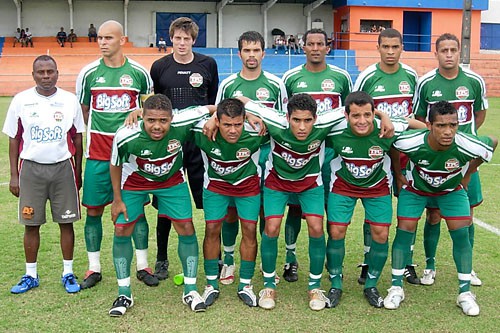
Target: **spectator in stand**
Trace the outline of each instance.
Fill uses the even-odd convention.
[[[67,40],[67,35],[65,31],[64,32],[64,27],[61,27],[59,32],[58,32],[56,36],[57,40],[57,41],[61,47],[64,47],[64,44]]]
[[[289,39],[288,40],[288,49],[290,54],[291,54],[293,48],[294,54],[297,54],[297,39],[293,36],[295,35],[290,35]]]
[[[67,37],[67,41],[71,43],[76,42],[77,40],[77,36],[75,32],[74,33],[74,29],[70,29],[70,32]]]
[[[28,47],[28,43],[31,47],[33,47],[32,34],[29,30],[29,28],[26,28],[25,33],[25,37],[24,44],[27,48]]]
[[[280,50],[284,50],[286,55],[288,52],[286,48],[286,41],[284,38],[284,36],[279,36],[278,38],[277,36],[276,43],[275,41],[276,47],[275,54],[278,54]]]
[[[167,47],[166,42],[163,37],[160,37],[158,43],[158,52],[159,50],[160,54],[163,49],[166,54],[167,50]]]
[[[21,29],[19,28],[18,27],[14,36],[14,40],[13,47],[15,47],[16,43],[20,43],[21,33]]]
[[[90,26],[88,30],[88,34],[89,42],[92,42],[92,37],[95,43],[97,40],[97,31],[95,27],[94,28],[94,24],[90,24]]]

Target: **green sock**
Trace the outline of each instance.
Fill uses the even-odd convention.
[[[411,245],[409,255],[408,253],[407,261],[406,265],[409,266],[413,265],[413,260],[414,246],[416,241],[417,229],[417,227],[415,231],[416,232],[414,232]],[[417,225],[418,227],[418,224]]]
[[[222,240],[224,248],[224,264],[229,265],[234,265],[234,253],[236,241],[239,229],[239,222],[237,221],[230,223],[224,220],[222,226]]]
[[[218,274],[218,259],[205,259],[204,262],[204,267],[205,273],[207,280],[207,284],[212,286],[216,289],[219,289],[218,280],[217,278]]]
[[[198,262],[198,244],[195,232],[191,235],[179,235],[178,252],[180,260],[182,264],[184,277],[184,293],[186,294],[191,291],[196,290],[196,282]]]
[[[135,248],[138,250],[143,250],[148,249],[148,245],[149,229],[148,224],[144,216],[143,215],[136,223],[132,235],[134,242]]]
[[[277,256],[278,244],[278,237],[268,237],[265,232],[262,234],[261,247],[261,253],[262,267],[264,275],[264,287],[276,289],[275,278],[276,262]]]
[[[372,239],[370,252],[369,255],[369,268],[365,284],[365,288],[371,288],[376,286],[385,264],[388,256],[388,242],[383,243],[379,243]]]
[[[435,259],[438,243],[440,236],[440,229],[441,223],[439,223],[432,225],[426,222],[424,228],[424,247],[426,259],[426,269],[430,269],[435,270]]]
[[[308,286],[309,290],[315,289],[320,287],[322,272],[324,268],[326,248],[325,239],[324,235],[320,235],[322,236],[316,238],[309,236],[309,257],[310,263],[309,284]]]
[[[403,287],[403,279],[404,269],[407,261],[407,257],[409,250],[412,238],[414,233],[397,228],[395,238],[393,242],[392,251],[392,285]]]
[[[255,268],[255,261],[251,261],[241,260],[240,273],[240,281],[238,287],[238,291],[242,290],[246,285],[250,285],[251,284],[251,280],[254,274]]]
[[[470,275],[472,268],[472,250],[471,245],[469,239],[469,227],[464,227],[459,229],[449,231],[453,242],[453,256],[456,266],[459,278],[459,293],[466,292],[470,290]],[[465,281],[464,278],[468,278]]]
[[[338,289],[342,289],[342,265],[344,260],[345,254],[345,239],[335,240],[329,237],[327,243],[327,247],[326,254],[327,258],[328,270],[330,275],[331,287]]]
[[[87,215],[85,224],[84,229],[85,239],[87,252],[95,252],[100,251],[101,247],[102,237],[103,233],[102,228],[102,216],[89,216]]]
[[[364,224],[363,222],[363,227],[364,255],[364,264],[368,264],[369,258],[369,253],[372,240],[371,235],[371,229],[369,224],[365,222]]]
[[[285,232],[286,254],[286,263],[292,263],[297,261],[296,256],[296,244],[299,233],[300,233],[302,221],[301,220],[301,215],[288,212],[285,224]]]
[[[115,235],[113,239],[113,259],[116,275],[118,280],[122,280],[130,277],[130,269],[133,256],[133,250],[131,238],[130,236],[120,237]],[[131,291],[130,284],[127,286],[120,286],[118,291],[119,295],[124,295],[131,298]]]
[[[474,227],[474,225],[473,222],[468,228],[469,234],[469,241],[471,245],[472,250],[474,246],[475,225]]]

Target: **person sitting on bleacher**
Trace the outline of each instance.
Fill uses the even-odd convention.
[[[67,40],[67,35],[65,31],[64,32],[64,27],[61,27],[59,32],[58,32],[56,36],[57,40],[57,41],[61,47],[64,47],[64,45]]]
[[[160,54],[163,49],[166,54],[167,50],[167,47],[166,42],[163,37],[160,37],[158,43],[158,52],[159,50]]]
[[[94,41],[95,42],[96,42],[97,36],[97,31],[95,27],[94,28],[94,24],[90,24],[90,26],[88,30],[88,34],[89,42],[91,42],[93,37]]]
[[[75,32],[74,33],[74,29],[70,29],[70,32],[67,37],[67,41],[72,43],[77,41],[77,36]]]
[[[32,48],[33,47],[32,34],[29,30],[29,28],[26,28],[25,33],[25,40],[24,44],[27,48],[29,44]]]
[[[17,30],[14,36],[14,40],[13,47],[15,47],[16,43],[20,43],[21,35],[21,29],[19,28],[17,28]]]

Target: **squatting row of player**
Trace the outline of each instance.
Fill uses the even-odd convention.
[[[309,305],[312,310],[337,307],[342,295],[342,268],[345,251],[345,236],[358,198],[365,208],[365,260],[359,282],[364,284],[364,295],[371,306],[397,309],[405,297],[402,285],[404,275],[410,283],[432,284],[435,276],[435,256],[441,215],[446,221],[453,243],[453,254],[459,277],[458,305],[466,315],[479,315],[479,306],[470,290],[471,280],[480,281],[472,270],[473,225],[471,209],[482,201],[477,166],[491,159],[497,138],[476,136],[476,131],[484,121],[487,107],[484,82],[477,74],[458,66],[459,42],[454,35],[444,34],[436,40],[436,56],[440,66],[418,80],[415,71],[398,61],[402,51],[402,37],[394,28],[380,33],[377,47],[382,59],[361,73],[353,89],[349,73],[326,63],[327,37],[324,31],[312,28],[304,36],[306,63],[285,73],[283,80],[261,69],[265,46],[263,37],[257,32],[244,32],[237,43],[243,69],[219,84],[215,60],[191,51],[199,29],[189,18],[178,18],[169,27],[174,52],[155,62],[149,72],[121,52],[125,41],[121,24],[110,20],[100,26],[97,39],[103,57],[83,68],[77,80],[77,97],[56,87],[58,73],[55,59],[42,55],[33,62],[33,77],[37,86],[13,97],[3,130],[9,137],[10,191],[19,198],[19,220],[25,227],[26,273],[10,292],[23,293],[39,285],[36,260],[40,241],[39,228],[45,221],[45,202],[50,199],[53,219],[60,224],[63,261],[62,285],[71,293],[95,286],[102,278],[100,260],[103,208],[110,203],[114,225],[113,259],[118,282],[118,295],[108,314],[121,317],[133,304],[130,274],[134,240],[137,265],[137,278],[152,287],[168,277],[168,235],[172,224],[179,237],[178,253],[184,272],[183,302],[196,313],[215,303],[220,293],[219,282],[230,285],[234,280],[234,251],[239,225],[241,230],[238,296],[247,306],[273,309],[276,301],[278,237],[286,206],[290,209],[285,223],[286,259],[283,276],[289,282],[297,281],[296,242],[303,216],[307,223],[309,238]],[[81,218],[78,191],[81,185],[84,123],[87,127],[86,156],[82,203],[87,209],[84,235],[90,264],[81,286],[73,273],[74,222]],[[192,220],[192,209],[185,168],[196,207],[204,209],[206,224],[203,252],[207,285],[201,295],[197,292],[198,243]],[[398,224],[392,250],[392,286],[383,300],[376,286],[388,255],[388,237],[392,216],[393,174],[398,201]],[[417,278],[411,261],[417,221],[427,207],[426,267],[422,281]],[[158,251],[155,272],[148,266],[148,225],[143,211],[151,193],[158,212]],[[256,296],[251,283],[255,269],[259,214],[262,240],[260,247],[264,288]],[[319,288],[326,259],[331,286],[327,295]],[[325,241],[323,221],[326,206],[328,233]],[[133,124],[138,114],[143,119]],[[221,232],[224,249],[221,257]]]

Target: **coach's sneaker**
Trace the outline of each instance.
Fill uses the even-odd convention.
[[[358,284],[363,285],[365,284],[367,278],[368,270],[369,268],[367,264],[360,264],[356,267],[361,267],[361,272],[359,277],[357,281],[358,281]]]
[[[138,280],[143,281],[146,285],[151,287],[156,286],[158,286],[159,282],[159,280],[153,273],[151,268],[147,267],[147,268],[137,271],[136,275]]]
[[[435,280],[436,272],[435,270],[427,269],[425,269],[422,277],[420,280],[420,284],[425,285],[433,285]]]
[[[482,281],[479,278],[474,270],[472,270],[471,273],[471,285],[476,286],[480,286],[482,285]]]
[[[29,275],[23,275],[21,279],[18,284],[17,284],[11,288],[11,293],[15,294],[19,294],[24,293],[30,290],[39,286],[39,278],[38,276],[35,278]]]
[[[205,288],[203,293],[202,296],[201,296],[204,301],[204,302],[207,307],[212,305],[218,299],[220,292],[217,288],[216,290],[212,285],[207,285]]]
[[[224,285],[229,285],[233,283],[234,281],[234,276],[235,268],[236,268],[234,264],[233,265],[229,265],[225,264],[224,265],[220,274],[220,283]]]
[[[237,292],[238,296],[243,302],[245,304],[249,306],[250,307],[256,307],[257,305],[257,299],[255,294],[253,291],[253,286],[251,285],[246,285],[241,290]]]
[[[262,308],[267,309],[269,310],[274,308],[275,306],[276,290],[271,288],[263,288],[259,293],[259,298],[258,305]]]
[[[328,296],[329,301],[326,306],[328,308],[334,308],[339,304],[342,294],[343,293],[341,289],[333,288],[332,287],[329,291]]]
[[[81,284],[81,289],[85,289],[94,287],[96,284],[102,280],[102,275],[100,272],[96,272],[89,270],[88,270],[85,275],[83,282]]]
[[[290,263],[286,263],[284,266],[284,271],[283,276],[286,281],[291,282],[296,282],[298,279],[298,268],[299,266],[297,261]]]
[[[418,285],[420,284],[420,279],[419,279],[415,270],[415,266],[417,265],[408,265],[405,267],[404,276],[405,277],[407,282],[411,284]]]
[[[169,274],[168,270],[169,266],[169,262],[168,260],[165,260],[161,261],[157,261],[155,265],[155,270],[154,274],[158,279],[159,280],[165,280],[168,278]]]
[[[393,310],[399,308],[400,304],[404,299],[405,297],[403,288],[398,286],[393,286],[388,290],[388,294],[386,297],[383,302],[384,307],[387,309]]]
[[[199,294],[198,292],[193,290],[187,294],[183,295],[182,299],[183,303],[183,304],[188,305],[191,309],[192,311],[197,312],[202,312],[206,311],[206,305],[203,299]]]
[[[369,304],[376,308],[382,308],[384,305],[384,301],[382,297],[380,295],[376,287],[370,287],[372,288],[368,288],[364,289],[364,295],[366,299],[367,299]]]
[[[469,292],[464,292],[459,294],[456,302],[457,306],[461,307],[463,313],[469,316],[475,316],[479,315],[480,311],[479,307],[476,301],[476,297],[472,292],[468,291]]]
[[[308,291],[309,297],[309,306],[311,310],[318,311],[323,310],[330,302],[328,298],[324,295],[324,291],[317,288]]]
[[[118,317],[123,316],[126,312],[128,308],[132,307],[134,303],[132,297],[128,297],[124,295],[120,295],[113,303],[112,307],[111,308],[108,312],[110,316],[114,317]]]
[[[68,273],[62,277],[62,284],[67,292],[70,293],[77,293],[81,288],[77,281],[77,277],[72,273]]]

